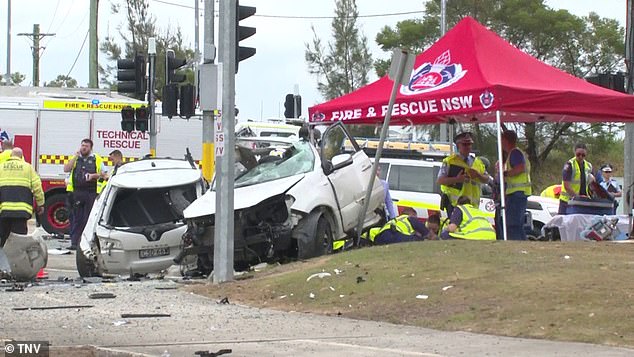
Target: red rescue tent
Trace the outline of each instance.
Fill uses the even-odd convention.
[[[426,51],[417,56],[408,86],[401,84],[392,113],[391,124],[429,124],[445,122],[453,118],[458,121],[487,123],[496,121],[496,112],[500,113],[502,122],[560,121],[602,122],[611,121],[625,122],[634,120],[634,96],[599,87],[546,64],[517,49],[470,17],[466,17]],[[373,123],[382,122],[386,113],[393,82],[387,76],[346,95],[309,108],[309,121],[313,123],[327,123],[333,121],[343,121],[350,124]]]

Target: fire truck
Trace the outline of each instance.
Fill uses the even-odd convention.
[[[121,131],[121,109],[126,106],[139,107],[147,103],[99,89],[75,89],[40,87],[0,87],[0,137],[12,139],[15,146],[23,149],[25,160],[32,164],[40,176],[45,194],[45,212],[39,220],[43,228],[50,233],[67,234],[69,227],[69,211],[66,205],[66,181],[69,175],[63,171],[63,166],[78,150],[82,139],[89,138],[94,142],[93,152],[104,157],[107,166],[112,166],[107,159],[109,153],[116,149],[121,151],[126,162],[140,159],[150,153],[150,132],[133,131],[129,132]],[[157,114],[157,138],[156,157],[183,158],[188,148],[196,161],[200,160],[202,153],[202,121],[198,115],[187,120],[170,119]]]

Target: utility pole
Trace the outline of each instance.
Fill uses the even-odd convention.
[[[7,60],[6,68],[5,85],[11,85],[11,73],[10,69],[11,61],[10,62],[11,56],[11,0],[8,0],[7,9],[7,42],[6,40],[7,46],[7,53],[6,62]]]
[[[157,122],[155,112],[155,99],[154,95],[156,64],[156,43],[155,38],[148,38],[148,45],[149,70],[148,81],[148,100],[149,114],[150,116],[149,121],[150,143],[150,154],[152,157],[156,157],[157,138]]]
[[[195,37],[194,42],[195,40],[195,47],[194,52],[195,63],[198,64],[200,59],[200,54],[199,41],[200,43],[199,34],[199,0],[194,0],[195,6],[194,15],[195,13],[195,22],[194,20],[195,28]],[[212,15],[213,17],[213,12]]]
[[[224,154],[218,157],[218,162],[216,166],[216,202],[214,252],[214,267],[213,280],[215,284],[233,280],[234,250],[234,199],[235,121],[235,87],[236,57],[236,42],[237,0],[225,0],[220,2],[219,52],[222,65],[222,110],[221,115],[224,140]]]
[[[89,79],[88,88],[98,88],[98,4],[99,0],[90,0],[90,10],[89,33]]]
[[[631,239],[632,227],[632,213],[634,188],[632,186],[634,183],[634,123],[626,123],[625,127],[624,152],[624,187],[625,199],[623,200],[625,212],[629,215],[630,222],[629,233]],[[625,55],[626,59],[627,73],[627,89],[629,94],[634,94],[634,70],[633,66],[634,54],[634,38],[631,33],[634,19],[634,9],[633,0],[628,0],[626,11],[626,36],[625,41],[626,51]]]
[[[39,84],[39,70],[40,50],[44,48],[40,46],[40,41],[43,37],[50,36],[54,36],[54,33],[40,33],[40,24],[33,24],[33,33],[19,33],[18,36],[26,36],[31,38],[33,42],[32,50],[33,60],[33,86],[38,88]]]
[[[446,4],[447,0],[441,0],[441,16],[440,27],[441,37],[445,35],[446,31]],[[439,125],[439,140],[442,142],[447,142],[451,140],[448,134],[448,125],[445,123]]]

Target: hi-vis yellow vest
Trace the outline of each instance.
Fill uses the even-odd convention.
[[[523,156],[525,161],[525,167],[524,172],[518,175],[514,176],[509,176],[505,177],[505,194],[508,195],[519,191],[524,192],[526,196],[530,196],[532,192],[530,177],[530,164],[525,153],[521,150],[515,147],[511,152],[515,150],[519,151]],[[512,169],[510,165],[510,159],[506,160],[505,169],[507,171]],[[508,157],[510,158],[510,152]]]
[[[496,240],[496,234],[494,229],[482,211],[470,205],[460,205],[456,207],[462,211],[462,221],[457,231],[453,233],[449,233],[450,236],[454,238],[472,240]]]
[[[572,164],[572,175],[570,183],[572,188],[574,192],[578,194],[580,192],[581,184],[581,171],[577,161],[574,157],[567,161]],[[586,193],[589,193],[589,188],[588,184],[589,182],[588,178],[592,171],[592,165],[588,162],[584,160],[584,173],[586,177]],[[564,183],[562,179],[562,187],[560,195],[560,200],[566,202],[570,201],[570,197],[565,189]]]
[[[379,227],[371,228],[368,232],[363,234],[362,238],[368,239],[373,242],[378,235],[384,231],[392,229],[402,234],[407,235],[413,235],[415,232],[409,220],[409,215],[401,215],[387,222],[383,227]]]
[[[76,167],[77,161],[75,162],[69,176],[70,176],[66,187],[66,192],[73,192],[74,190],[73,177],[74,171]],[[103,164],[103,158],[96,154],[94,154],[95,158],[96,169],[96,173],[101,173],[101,168]],[[103,189],[107,183],[107,181],[101,180],[97,180],[96,187],[96,193],[99,194]]]
[[[33,212],[33,201],[35,200],[39,207],[44,205],[45,199],[40,178],[31,165],[21,158],[15,157],[11,157],[0,164],[0,194],[2,197],[0,204],[0,217],[30,219]]]
[[[457,206],[457,201],[460,196],[467,196],[473,204],[479,204],[481,193],[481,184],[479,180],[475,179],[471,179],[467,177],[459,190],[459,184],[453,185],[441,185],[441,192],[449,196],[450,199],[453,206]],[[449,171],[450,165],[461,167],[466,170],[472,168],[482,175],[485,171],[485,167],[483,162],[477,157],[474,160],[471,167],[457,154],[453,154],[442,161],[447,167]]]

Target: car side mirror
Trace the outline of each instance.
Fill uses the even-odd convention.
[[[333,171],[350,165],[353,163],[353,159],[351,154],[347,153],[343,153],[335,156],[331,160],[333,168]]]

